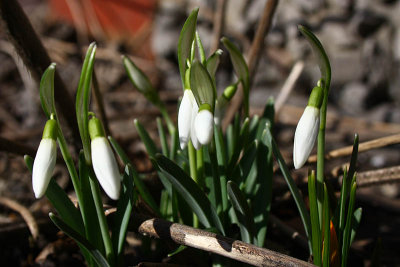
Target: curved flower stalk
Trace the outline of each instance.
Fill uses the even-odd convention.
[[[99,182],[101,186],[106,193],[111,199],[115,200],[119,199],[121,183],[120,176],[117,163],[113,153],[110,145],[104,133],[103,127],[99,119],[92,117],[89,122],[89,132],[91,140],[91,151],[92,163],[94,171]]]
[[[32,184],[34,193],[36,198],[41,198],[45,193],[47,189],[49,183],[55,166],[57,155],[57,147],[56,143],[57,133],[57,122],[52,118],[46,122],[43,133],[42,139],[39,145],[37,153],[34,161],[32,173]]]
[[[239,81],[226,87],[222,95],[219,96],[216,102],[214,114],[214,122],[217,127],[220,127],[225,114],[226,108],[228,104],[234,95],[235,95]]]
[[[296,169],[300,168],[304,165],[308,158],[314,146],[316,138],[318,134],[319,127],[320,121],[320,108],[322,103],[323,97],[323,89],[318,86],[312,90],[307,107],[305,109],[299,121],[295,132],[294,143],[293,161]]]

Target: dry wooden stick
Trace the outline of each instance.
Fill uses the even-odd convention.
[[[31,233],[34,240],[38,239],[39,231],[38,225],[37,223],[31,212],[25,207],[20,204],[14,200],[4,197],[0,197],[0,204],[4,205],[13,210],[17,211],[25,221]]]
[[[286,236],[290,237],[290,238],[304,249],[307,250],[308,248],[308,242],[306,238],[299,233],[299,232],[287,225],[278,218],[272,214],[270,214],[269,219],[272,224],[277,226]]]
[[[296,82],[300,76],[304,68],[304,62],[302,61],[298,61],[293,67],[282,88],[275,102],[275,116],[277,117],[283,105],[286,101],[288,97],[293,89]]]
[[[151,219],[143,222],[139,227],[139,232],[145,235],[158,238],[170,240],[171,239],[179,244],[196,248],[214,253],[256,266],[314,266],[314,265],[286,255],[263,248],[258,247],[241,241],[235,240],[202,230],[160,219]]]
[[[386,146],[400,143],[400,134],[396,134],[390,136],[384,137],[369,141],[361,143],[359,145],[358,151],[361,152],[367,151],[372,149],[379,148]],[[346,147],[345,147],[328,152],[325,156],[326,159],[330,159],[335,158],[351,155],[353,146],[348,146]],[[316,162],[317,160],[317,155],[312,155],[308,160],[309,163]]]
[[[250,80],[250,84],[257,68],[259,62],[260,56],[264,46],[264,39],[270,27],[273,15],[275,11],[278,4],[278,0],[268,0],[265,5],[262,16],[259,22],[256,33],[249,52],[248,57],[248,63]],[[243,96],[243,90],[239,89],[231,101],[231,103],[226,112],[225,118],[223,122],[223,130],[227,127],[234,117],[236,113],[240,108],[242,104]]]
[[[357,186],[360,187],[366,187],[374,185],[379,185],[383,184],[390,183],[400,182],[400,166],[393,166],[395,167],[384,168],[376,170],[369,171],[357,173]]]
[[[213,31],[213,37],[211,46],[210,51],[212,53],[218,49],[220,42],[220,38],[224,25],[224,17],[225,19],[224,13],[225,15],[226,0],[218,0],[216,4],[216,11],[214,15],[213,24],[214,24]]]
[[[26,66],[30,71],[33,77],[39,82],[43,73],[51,63],[50,59],[46,51],[21,7],[16,0],[0,0],[0,25],[4,32],[6,32],[8,37]],[[62,114],[66,120],[69,126],[72,131],[75,142],[79,143],[80,139],[76,120],[74,105],[71,97],[66,87],[56,71],[54,79],[55,87],[55,100],[59,105]]]

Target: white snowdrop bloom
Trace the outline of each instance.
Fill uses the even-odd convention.
[[[91,142],[91,152],[93,169],[100,184],[103,189],[110,198],[114,200],[118,200],[120,193],[120,175],[117,163],[109,143],[105,137],[95,137]]]
[[[193,103],[195,103],[195,100],[193,94],[191,90],[185,89],[183,97],[179,108],[178,115],[178,125],[179,137],[180,145],[181,149],[184,149],[187,145],[188,142],[190,138],[190,134],[192,121]]]
[[[101,186],[105,192],[111,199],[116,200],[119,198],[121,185],[121,181],[118,166],[110,145],[108,141],[105,136],[102,124],[96,117],[92,117],[89,122],[89,132],[91,139],[91,155],[93,168],[96,176]]]
[[[36,198],[40,198],[44,195],[46,191],[52,175],[55,166],[57,155],[57,148],[56,141],[51,138],[45,138],[41,140],[34,162],[32,174],[32,184],[34,193]]]
[[[198,140],[202,145],[206,145],[210,143],[213,136],[213,130],[214,120],[213,115],[208,109],[204,109],[199,111],[195,119],[195,133]]]
[[[304,165],[308,158],[313,148],[319,129],[320,113],[320,109],[310,105],[305,108],[304,112],[299,121],[295,132],[294,143],[293,161],[296,169],[300,168]]]
[[[195,98],[193,102],[191,121],[191,128],[190,133],[191,141],[193,146],[196,150],[200,149],[201,145],[197,137],[195,130],[195,123],[196,117],[198,113],[199,108],[196,101],[195,102]]]
[[[57,155],[57,147],[56,143],[57,133],[57,122],[51,116],[51,119],[47,121],[44,128],[43,133],[42,139],[39,145],[36,156],[34,160],[32,174],[32,185],[34,193],[36,198],[40,198],[44,195],[46,191],[52,175],[55,166]]]

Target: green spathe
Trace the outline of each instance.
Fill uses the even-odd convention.
[[[320,108],[322,104],[324,95],[324,91],[321,87],[317,86],[315,87],[314,87],[311,93],[309,98],[308,105],[309,106],[316,107],[314,108],[320,109]]]
[[[51,119],[46,122],[43,132],[42,139],[51,139],[56,140],[57,138],[57,123],[55,119]]]
[[[101,122],[98,118],[94,117],[92,117],[89,121],[89,127],[88,125],[89,130],[89,134],[92,141],[93,140],[98,137],[105,137],[105,134],[103,126]]]

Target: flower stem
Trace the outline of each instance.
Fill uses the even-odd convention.
[[[91,166],[89,167],[90,171],[90,175],[89,173],[90,180],[90,184],[97,215],[99,222],[100,227],[103,240],[107,259],[108,263],[112,266],[115,265],[114,262],[114,252],[108,226],[103,208],[103,204],[101,198],[100,192],[99,185],[93,170]]]
[[[196,152],[196,151],[191,141],[189,141],[188,146],[189,163],[190,169],[190,175],[192,178],[196,183],[198,182],[197,171]],[[198,226],[198,218],[194,212],[193,214],[193,227],[197,228]]]

